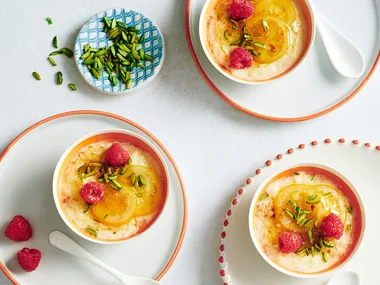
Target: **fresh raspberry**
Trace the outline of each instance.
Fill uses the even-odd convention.
[[[232,0],[231,4],[229,6],[229,13],[232,18],[237,19],[245,19],[249,17],[253,14],[254,7],[251,1],[247,0]]]
[[[279,241],[278,239],[279,247],[280,251],[284,253],[289,253],[294,252],[299,249],[302,245],[302,238],[298,233],[292,232],[281,232],[279,236]]]
[[[230,58],[230,66],[235,69],[243,69],[251,66],[253,61],[253,58],[249,51],[242,47],[237,47],[239,48],[235,48],[231,53]]]
[[[29,223],[23,216],[19,215],[16,215],[12,220],[7,227],[5,231],[5,236],[10,239],[17,242],[26,241],[30,239],[32,235],[32,229]]]
[[[322,236],[327,238],[332,237],[333,237],[338,240],[342,237],[344,230],[344,225],[341,219],[336,215],[332,213],[330,214],[324,218],[319,228],[319,231]]]
[[[80,193],[81,197],[87,202],[91,204],[95,204],[103,200],[104,198],[104,194],[103,185],[95,182],[91,182],[84,184],[81,188]]]
[[[107,152],[106,157],[105,156],[106,161],[112,165],[118,166],[116,165],[122,165],[127,163],[130,157],[130,154],[124,149],[120,143],[113,143]]]
[[[35,249],[23,248],[22,250],[18,252],[17,257],[18,262],[23,269],[28,272],[34,271],[38,266],[41,259],[41,253],[39,250]]]

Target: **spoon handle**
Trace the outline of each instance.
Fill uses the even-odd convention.
[[[122,283],[126,281],[126,276],[109,266],[104,263],[89,253],[67,236],[62,233],[58,231],[52,231],[49,236],[49,240],[52,245],[66,252],[92,263],[112,275],[116,278]]]

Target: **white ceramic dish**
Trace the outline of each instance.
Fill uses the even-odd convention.
[[[228,78],[236,82],[244,84],[253,85],[257,85],[264,84],[275,81],[281,78],[285,78],[296,70],[304,61],[307,57],[313,45],[316,31],[316,27],[313,10],[308,0],[304,0],[307,8],[310,15],[311,23],[311,28],[309,32],[311,33],[309,45],[305,47],[306,50],[302,56],[297,62],[296,64],[292,66],[282,74],[274,76],[274,77],[266,80],[260,81],[249,81],[243,80],[231,75],[230,73],[221,68],[219,64],[215,61],[209,51],[208,45],[205,40],[206,38],[205,32],[206,30],[205,26],[206,26],[205,20],[206,12],[210,5],[210,3],[216,0],[207,0],[203,7],[200,17],[199,24],[199,36],[201,45],[205,54],[212,65],[222,74]]]
[[[230,206],[227,210],[220,236],[219,253],[220,275],[224,285],[240,285],[263,284],[286,285],[324,285],[333,274],[338,274],[342,269],[316,279],[302,279],[289,276],[277,271],[264,260],[253,245],[247,225],[247,218],[252,200],[257,190],[266,179],[281,170],[299,164],[306,164],[311,162],[327,166],[338,171],[352,183],[359,193],[365,208],[366,219],[365,224],[365,234],[362,242],[354,257],[343,266],[344,270],[352,270],[358,273],[362,280],[362,284],[380,284],[380,277],[377,273],[377,263],[372,261],[380,254],[380,248],[372,246],[377,242],[380,231],[378,224],[378,201],[376,197],[378,186],[378,174],[380,166],[380,145],[374,145],[356,140],[334,139],[328,139],[321,141],[314,141],[309,144],[301,144],[297,147],[289,149],[266,161],[264,165],[256,168],[255,175],[246,179],[244,186],[236,190]]]
[[[53,186],[52,184],[54,202],[56,206],[57,210],[60,215],[62,219],[70,229],[78,235],[85,239],[96,243],[103,244],[115,244],[125,242],[129,240],[147,232],[160,217],[165,207],[167,200],[169,190],[170,180],[168,170],[164,159],[157,149],[148,140],[141,136],[133,132],[121,129],[110,129],[108,130],[104,130],[91,133],[79,139],[69,146],[67,150],[63,153],[56,166],[53,177]],[[166,181],[164,181],[164,185],[167,185],[167,189],[163,190],[167,193],[163,207],[159,211],[158,216],[153,219],[153,224],[152,224],[142,231],[130,237],[120,241],[104,241],[89,237],[84,234],[73,225],[68,219],[62,210],[59,199],[58,191],[58,187],[59,181],[58,182],[59,173],[66,158],[69,153],[78,145],[92,137],[106,134],[108,133],[118,133],[118,134],[130,136],[135,138],[143,144],[149,147],[151,153],[155,153],[159,159],[165,173]]]
[[[326,114],[345,104],[356,95],[371,77],[379,60],[380,38],[379,20],[380,12],[380,6],[378,0],[366,0],[360,1],[360,6],[356,0],[336,0],[333,7],[329,1],[313,1],[314,5],[351,41],[358,47],[363,54],[367,67],[362,77],[355,79],[349,79],[341,77],[332,66],[319,35],[317,34],[312,48],[308,57],[299,68],[283,80],[279,80],[266,85],[245,85],[234,82],[224,76],[214,68],[204,53],[199,36],[199,19],[205,0],[187,0],[187,5],[185,13],[185,25],[188,44],[195,63],[200,73],[212,89],[223,99],[228,103],[239,110],[248,114],[265,119],[279,121],[299,121],[312,119]],[[361,19],[359,25],[352,19]],[[337,12],[336,7],[344,7]]]
[[[325,165],[318,164],[312,163],[303,164],[299,164],[290,166],[275,172],[268,177],[259,187],[253,197],[250,207],[248,217],[248,225],[251,238],[257,250],[265,261],[278,271],[293,277],[304,278],[319,278],[331,273],[344,266],[355,254],[360,245],[364,235],[365,229],[365,215],[364,206],[361,200],[358,192],[356,188],[350,182],[347,178],[337,171]],[[259,199],[263,189],[268,185],[273,178],[277,176],[281,173],[298,167],[310,167],[323,169],[342,180],[345,183],[355,196],[357,200],[360,207],[360,211],[362,219],[361,227],[360,232],[360,236],[353,250],[349,256],[342,262],[338,266],[328,270],[322,273],[308,274],[304,274],[291,271],[281,266],[269,258],[264,252],[255,232],[253,225],[254,209]]]
[[[32,239],[23,243],[12,242],[0,234],[0,268],[13,284],[32,285],[50,284],[63,285],[71,284],[76,285],[90,284],[97,285],[115,285],[114,281],[108,274],[97,269],[92,265],[64,253],[49,244],[48,235],[52,230],[59,230],[67,235],[92,254],[116,269],[128,275],[145,277],[160,280],[170,268],[180,249],[185,234],[187,219],[187,203],[182,179],[174,160],[166,149],[153,135],[137,124],[125,118],[113,114],[96,111],[76,111],[61,114],[48,118],[32,126],[22,133],[8,146],[0,157],[0,187],[2,195],[0,201],[0,228],[4,228],[14,215],[21,214],[28,218],[35,232]],[[51,182],[55,166],[65,149],[77,139],[100,129],[123,129],[131,131],[143,137],[156,147],[167,164],[171,183],[167,204],[159,220],[145,233],[125,243],[105,246],[87,241],[73,233],[62,220],[54,205]],[[38,269],[30,275],[21,270],[14,255],[24,247],[38,248],[42,253],[42,259]],[[23,164],[22,176],[20,176],[20,166],[19,162]]]

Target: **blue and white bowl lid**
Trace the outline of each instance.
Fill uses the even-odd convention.
[[[80,30],[76,39],[74,52],[76,64],[82,76],[89,85],[98,91],[109,94],[118,94],[130,92],[145,85],[153,80],[157,75],[161,69],[165,58],[165,48],[163,36],[157,25],[156,25],[147,17],[142,13],[132,10],[127,10],[123,8],[115,8],[100,12],[90,18]],[[131,88],[127,89],[125,84],[120,81],[117,85],[113,86],[109,79],[108,73],[103,69],[99,80],[95,78],[83,63],[84,60],[80,58],[83,54],[83,49],[86,44],[94,48],[102,48],[113,45],[113,41],[108,39],[108,35],[103,31],[104,27],[104,23],[103,18],[107,16],[111,20],[115,18],[129,26],[133,26],[140,30],[138,34],[140,37],[143,33],[146,36],[142,45],[145,52],[155,59],[153,62],[145,61],[146,68],[144,69],[137,66],[131,71],[132,84]]]

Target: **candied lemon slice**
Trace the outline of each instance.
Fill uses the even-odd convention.
[[[91,213],[96,220],[104,224],[114,226],[120,226],[124,224],[128,224],[134,216],[134,213],[136,208],[137,200],[131,189],[128,189],[124,184],[122,190],[118,191],[115,190],[108,185],[104,186],[105,197],[102,201],[94,205],[90,208]]]
[[[139,216],[147,215],[153,213],[158,210],[163,201],[164,197],[163,189],[161,179],[159,173],[152,167],[140,166],[136,165],[132,165],[128,167],[127,172],[119,179],[130,186],[133,190],[133,194],[136,198],[136,207],[134,215]],[[142,176],[146,185],[141,185],[137,187],[131,183],[131,176],[133,173],[138,181],[140,175]]]
[[[283,209],[287,209],[293,213],[291,214],[295,214],[295,209],[290,205],[289,201],[293,201],[301,210],[310,210],[311,205],[305,202],[308,201],[308,197],[312,195],[317,196],[316,199],[319,199],[317,191],[312,186],[304,184],[292,184],[281,189],[277,194],[274,199],[274,205],[277,218],[282,225],[284,227],[289,230],[299,230],[299,227],[294,219],[291,218]]]
[[[284,22],[279,19],[275,17],[269,16],[265,18],[255,16],[248,19],[245,22],[246,25],[244,29],[246,34],[250,36],[249,48],[253,48],[261,54],[254,57],[254,61],[259,63],[266,64],[271,63],[277,60],[283,56],[289,48],[290,42],[290,29]]]
[[[261,0],[256,2],[254,10],[255,15],[263,17],[262,13],[263,14],[267,14],[272,15],[288,24],[288,25],[292,25],[297,18],[297,13],[296,9],[292,0]]]

